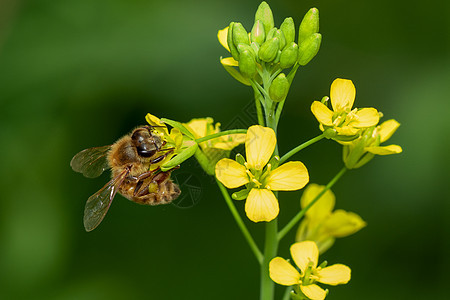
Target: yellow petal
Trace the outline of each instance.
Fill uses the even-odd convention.
[[[305,286],[301,285],[300,288],[303,293],[309,298],[307,299],[316,300],[321,300],[325,299],[326,295],[327,295],[326,291],[321,288],[317,285],[313,284],[309,285],[307,285]]]
[[[269,270],[270,278],[275,282],[282,285],[289,286],[294,285],[299,283],[301,275],[293,266],[284,259],[280,257],[276,257],[270,261],[269,266]]]
[[[345,126],[341,127],[335,127],[335,128],[338,133],[338,135],[353,136],[357,134],[360,130],[360,129],[350,126]]]
[[[302,188],[308,183],[309,179],[309,175],[307,169],[304,164],[298,161],[294,161],[283,164],[271,172],[266,180],[266,188],[271,190],[278,191],[290,191],[297,190]]]
[[[374,108],[364,108],[357,111],[355,120],[352,120],[350,124],[355,127],[362,128],[364,128],[374,126],[378,124],[379,120],[379,115],[378,111]]]
[[[333,120],[332,122],[333,113],[326,105],[318,101],[314,101],[311,106],[311,110],[314,115],[319,122],[324,125],[329,126],[333,126]]]
[[[228,57],[224,58],[220,58],[222,59],[220,61],[222,65],[227,66],[235,66],[235,67],[239,66],[239,62],[234,59],[233,57]]]
[[[317,266],[318,258],[319,253],[317,245],[312,241],[303,241],[305,242],[294,243],[290,248],[291,255],[294,261],[299,268],[304,273],[308,266],[311,261],[313,269]]]
[[[239,187],[249,182],[245,167],[233,160],[227,158],[223,158],[217,163],[215,167],[215,174],[218,180],[228,188],[230,189]]]
[[[244,143],[245,142],[246,134],[230,134],[232,135],[228,135],[217,138],[212,140],[213,147],[216,148],[224,150],[231,150],[240,144]]]
[[[396,145],[390,145],[388,146],[368,147],[364,148],[364,150],[377,155],[384,155],[397,154],[402,152],[402,148],[400,146]]]
[[[380,143],[382,143],[389,139],[398,128],[401,125],[395,120],[393,118],[382,123],[377,129],[378,129],[378,133],[380,136]]]
[[[344,237],[355,233],[361,229],[366,226],[366,222],[358,215],[352,212],[347,212],[343,210],[335,210],[331,215],[323,224],[323,230],[330,235],[334,237]]]
[[[345,111],[349,112],[353,106],[354,100],[355,100],[356,90],[351,80],[342,79],[338,78],[339,79],[334,80],[331,86],[330,94],[330,98],[331,102],[334,112],[340,112]]]
[[[345,284],[350,280],[351,276],[351,269],[348,267],[344,265],[340,264],[335,264],[317,271],[317,274],[319,278],[318,281],[325,284],[332,285]]]
[[[147,122],[152,126],[158,126],[154,128],[156,129],[155,130],[160,133],[168,136],[169,134],[168,130],[165,124],[161,122],[159,118],[149,113],[147,113],[146,118],[145,116]]]
[[[227,25],[227,27],[221,30],[219,30],[217,36],[220,43],[229,53],[230,51],[230,50],[227,43],[228,29],[229,28]]]
[[[214,123],[213,119],[208,117],[209,118],[199,118],[190,120],[189,122],[184,124],[193,134],[196,139],[204,137],[209,134],[210,134],[208,131],[208,127],[212,127],[213,121]]]
[[[245,210],[248,218],[254,222],[259,222],[264,221],[268,222],[276,218],[279,212],[279,208],[278,201],[274,194],[270,191],[266,189],[252,189],[249,194],[246,201],[245,206]]]
[[[271,157],[275,148],[276,144],[276,136],[274,130],[270,128],[257,125],[255,125],[248,128],[245,144],[247,161],[250,167],[257,170],[262,170],[267,163]]]
[[[231,57],[229,58],[221,59],[221,62],[226,71],[234,78],[240,82],[245,85],[250,86],[251,84],[248,78],[244,77],[238,70],[232,66],[236,64],[237,67],[238,63]]]
[[[327,190],[321,197],[306,213],[307,218],[314,224],[321,223],[326,217],[330,215],[334,207],[335,203],[335,195],[331,190]],[[302,208],[305,208],[326,186],[318,185],[313,183],[308,185],[308,186],[303,193],[300,202]]]

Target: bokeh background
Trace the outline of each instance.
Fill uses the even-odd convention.
[[[71,170],[69,163],[73,155],[84,148],[109,144],[143,122],[146,112],[184,122],[196,117],[212,117],[226,128],[237,128],[252,124],[252,91],[232,79],[219,64],[219,56],[228,54],[216,41],[216,32],[232,21],[241,21],[249,31],[259,1],[58,0],[23,1],[1,0],[0,5],[0,196],[0,299],[257,299],[259,288],[258,266],[211,178],[203,174],[194,160],[186,162],[178,172],[202,190],[194,206],[189,209],[177,206],[143,207],[117,196],[106,218],[97,230],[87,234],[82,227],[84,201],[108,180],[108,173],[97,179],[87,179]],[[449,126],[450,100],[450,6],[448,1],[348,1],[285,1],[270,1],[277,26],[288,16],[293,16],[297,26],[309,7],[319,7],[323,44],[318,56],[297,74],[279,126],[279,140],[281,153],[318,134],[317,123],[309,109],[311,102],[329,94],[330,83],[337,77],[352,79],[356,86],[358,107],[374,106],[385,114],[385,119],[396,118],[402,125],[391,140],[404,148],[402,155],[376,158],[362,169],[350,172],[333,189],[337,197],[337,207],[359,213],[369,225],[354,236],[341,239],[321,258],[333,263],[342,262],[352,267],[352,279],[348,285],[331,288],[330,299],[446,299],[450,267]],[[312,182],[326,184],[342,166],[340,145],[324,140],[297,155],[309,168]],[[280,223],[284,224],[298,211],[301,192],[282,193]],[[293,231],[281,244],[279,254],[285,258],[295,235]],[[247,223],[260,244],[263,236],[262,226]],[[182,193],[190,193],[186,184]],[[236,203],[242,213],[243,203]]]

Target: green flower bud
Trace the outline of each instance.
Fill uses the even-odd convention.
[[[235,159],[239,164],[244,165],[245,163],[246,162],[244,157],[239,153],[235,155],[237,156],[235,158],[237,159]]]
[[[280,67],[284,69],[293,66],[297,60],[298,56],[298,45],[294,42],[292,42],[284,48],[281,52],[280,61]]]
[[[275,37],[279,38],[280,43],[279,48],[280,50],[284,49],[284,48],[286,45],[286,40],[283,32],[279,29],[275,31]]]
[[[284,73],[280,73],[272,82],[272,83],[269,89],[269,94],[272,100],[276,102],[284,101],[288,93],[290,84]]]
[[[173,158],[165,163],[160,167],[163,172],[164,170],[164,172],[176,167],[189,158],[194,155],[198,148],[198,144],[193,141],[189,141],[185,143],[188,147],[178,154]]]
[[[373,142],[373,133],[376,127],[372,127],[365,130],[363,134],[359,139],[354,141],[351,145],[344,145],[344,151],[343,156],[344,162],[347,168],[350,169],[358,168],[370,161],[374,156],[372,153],[367,153],[364,149],[367,145]]]
[[[255,21],[259,20],[263,23],[265,32],[268,33],[270,29],[274,28],[274,21],[272,12],[269,5],[264,1],[259,5],[259,6],[256,12],[255,17]]]
[[[266,37],[266,41],[273,38],[274,36],[275,38],[275,34],[277,30],[277,29],[278,28],[274,27],[267,33]]]
[[[255,50],[251,46],[244,44],[239,44],[237,47],[237,49],[240,54],[245,51],[249,51],[253,56],[254,57],[255,57],[257,52],[255,52]]]
[[[233,34],[234,22],[231,22],[228,28],[227,43],[230,50],[230,52],[233,58],[237,61],[239,61],[239,54],[237,49],[233,41]]]
[[[299,31],[298,42],[299,46],[304,41],[311,35],[319,32],[319,12],[317,8],[311,8],[305,15],[299,27]]]
[[[244,189],[242,190],[241,190],[232,194],[232,198],[235,200],[243,200],[247,198],[250,191],[250,189]]]
[[[279,50],[278,49],[277,54],[275,58],[272,62],[274,64],[276,64],[280,62],[281,52],[281,50]]]
[[[256,66],[255,55],[248,50],[243,50],[240,54],[239,68],[241,73],[245,76],[251,79],[252,78],[256,75],[257,71]]]
[[[257,43],[258,45],[262,45],[264,42],[266,37],[264,29],[264,26],[261,20],[256,20],[251,31],[251,41]]]
[[[307,64],[315,57],[319,50],[322,38],[321,34],[317,33],[310,35],[310,37],[308,38],[300,44],[299,48],[298,63],[303,66]]]
[[[233,41],[235,46],[242,44],[250,45],[248,34],[242,24],[237,22],[238,23],[234,23],[233,28]]]
[[[260,48],[258,55],[261,60],[266,62],[270,62],[274,60],[276,57],[278,53],[279,47],[279,39],[275,37],[273,38],[265,41]]]
[[[295,41],[295,27],[293,19],[290,17],[288,18],[286,18],[281,25],[280,28],[284,34],[286,40],[286,44],[288,45],[293,42]]]

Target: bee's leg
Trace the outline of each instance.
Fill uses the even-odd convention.
[[[159,186],[161,184],[167,180],[170,176],[170,172],[160,172],[153,177],[151,181],[138,192],[136,191],[138,190],[136,187],[135,191],[135,195],[133,196],[137,196],[140,197],[150,193],[149,188],[150,184],[155,183]],[[140,188],[142,186],[141,184]]]
[[[160,162],[164,159],[170,154],[173,153],[174,148],[171,148],[162,150],[160,151],[164,151],[169,150],[169,151],[165,153],[165,154],[155,158],[156,159],[151,160],[150,163],[153,164]]]

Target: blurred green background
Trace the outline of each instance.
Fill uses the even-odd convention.
[[[83,228],[82,219],[85,200],[108,181],[108,173],[97,179],[87,179],[71,170],[69,163],[73,155],[84,148],[109,144],[143,122],[146,112],[181,121],[210,115],[225,128],[237,128],[252,124],[252,91],[232,79],[219,64],[219,56],[228,54],[216,41],[216,32],[232,21],[241,21],[249,31],[259,1],[229,1],[61,0],[20,1],[2,0],[0,4],[0,138],[1,142],[0,169],[0,299],[257,299],[259,290],[258,267],[216,187],[192,159],[178,171],[192,176],[202,192],[200,201],[189,210],[172,206],[142,207],[117,196],[106,218],[97,230],[87,234]],[[446,299],[450,264],[449,130],[450,96],[450,5],[448,1],[348,1],[285,1],[270,1],[277,26],[288,16],[293,16],[297,26],[309,7],[319,7],[323,44],[318,56],[297,74],[279,126],[279,141],[281,153],[318,134],[318,125],[309,109],[311,102],[329,94],[330,83],[337,77],[352,79],[356,86],[358,107],[377,107],[388,118],[396,118],[402,125],[390,141],[403,146],[402,155],[376,158],[362,169],[350,172],[333,189],[337,197],[337,207],[359,213],[369,225],[355,235],[340,240],[321,258],[333,263],[343,263],[352,267],[352,279],[348,285],[331,288],[330,299]],[[324,140],[295,156],[309,167],[312,182],[326,184],[342,166],[340,145]],[[298,211],[301,192],[282,193],[280,223],[284,224]],[[279,255],[289,258],[288,247],[295,237],[293,232],[281,243]],[[262,242],[262,225],[248,223],[258,242]],[[235,203],[242,213],[244,203]]]

